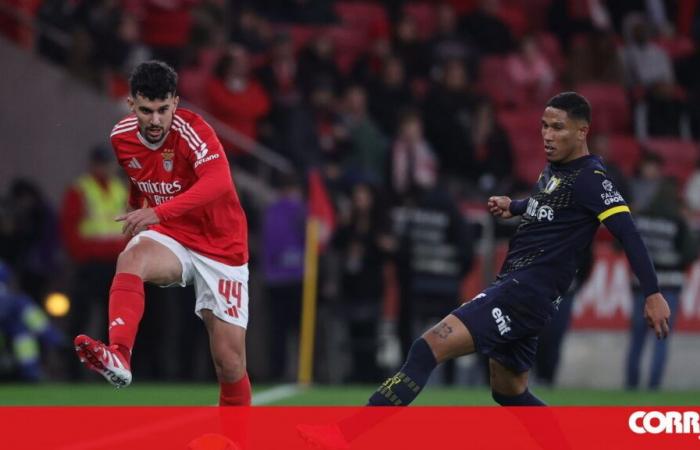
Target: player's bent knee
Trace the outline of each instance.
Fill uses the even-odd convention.
[[[116,268],[117,272],[123,272],[132,273],[143,277],[145,264],[145,259],[142,251],[136,246],[122,251],[119,255],[117,261],[117,266]]]
[[[239,380],[246,372],[246,366],[245,357],[241,354],[236,352],[229,351],[225,352],[218,352],[212,356],[217,375],[220,381],[227,382],[234,382]]]

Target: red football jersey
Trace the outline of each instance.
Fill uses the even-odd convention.
[[[225,152],[213,129],[198,115],[186,109],[178,108],[174,115],[173,122],[164,140],[155,145],[148,142],[140,134],[135,114],[131,114],[116,124],[111,133],[111,140],[118,162],[126,172],[130,181],[130,206],[135,209],[144,206],[144,201],[153,208],[162,222],[149,228],[171,237],[184,246],[200,254],[229,265],[238,266],[248,262],[247,222],[233,183]]]

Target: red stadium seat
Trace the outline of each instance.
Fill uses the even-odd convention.
[[[428,39],[435,31],[437,23],[437,17],[434,3],[413,2],[403,5],[403,12],[414,19],[419,35],[422,39]]]
[[[512,111],[503,111],[498,114],[498,120],[507,133],[514,152],[514,170],[516,177],[525,182],[534,183],[546,163],[541,134],[541,124],[542,112],[540,108]]]
[[[542,52],[559,75],[566,69],[566,59],[563,54],[561,48],[558,38],[554,34],[547,32],[541,32],[536,35],[537,43]]]
[[[675,36],[671,38],[663,38],[656,40],[656,44],[663,48],[670,58],[674,60],[682,58],[691,55],[694,50],[694,43],[689,37],[683,36]]]
[[[281,29],[285,29],[289,34],[296,52],[300,51],[304,47],[320,32],[322,28],[317,26],[288,25],[290,26],[280,26]]]
[[[346,26],[331,26],[324,31],[330,37],[334,44],[335,49],[336,61],[340,70],[346,73],[350,70],[353,63],[359,54],[360,54],[368,47],[368,35],[364,31]]]
[[[529,7],[525,8],[518,5],[502,5],[498,12],[498,16],[508,27],[514,37],[519,38],[525,35],[529,31],[531,30],[531,23],[528,14],[524,11],[529,10]]]
[[[368,33],[377,26],[388,28],[388,20],[386,12],[384,8],[380,3],[368,2],[352,2],[340,1],[335,3],[335,11],[343,26],[353,28],[364,33]]]
[[[620,168],[625,176],[632,177],[641,156],[641,147],[638,140],[633,135],[620,134],[608,135],[609,154],[608,159]]]
[[[655,138],[644,141],[644,147],[650,151],[659,155],[664,159],[664,171],[666,175],[676,177],[681,185],[684,185],[694,170],[700,156],[700,149],[697,144],[689,141],[671,138]]]
[[[622,86],[616,84],[594,83],[587,83],[576,86],[576,91],[587,98],[591,104],[593,112],[593,122],[591,128],[594,133],[629,133],[631,124],[631,111],[626,92]]]
[[[527,106],[526,93],[521,90],[516,88],[515,84],[510,77],[506,66],[507,62],[506,57],[500,56],[487,56],[482,59],[479,68],[479,86],[493,102],[497,110],[502,108],[523,106]]]
[[[531,29],[545,29],[547,22],[547,12],[552,0],[505,0],[501,3],[507,8],[516,7],[526,13],[526,17]]]

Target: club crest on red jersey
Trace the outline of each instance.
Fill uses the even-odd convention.
[[[171,172],[173,168],[174,153],[174,149],[166,149],[168,148],[164,149],[162,153],[163,161],[163,167],[167,172]]]

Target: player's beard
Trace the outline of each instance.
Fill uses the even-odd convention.
[[[162,142],[165,136],[165,131],[163,127],[153,127],[149,126],[142,129],[142,134],[147,141],[152,144],[156,144]],[[156,136],[158,137],[153,137],[148,131],[157,131],[161,132]]]

